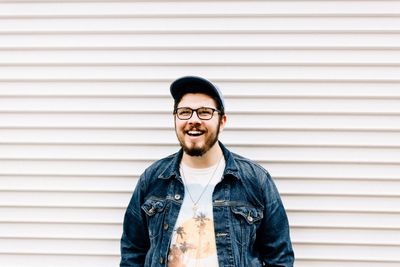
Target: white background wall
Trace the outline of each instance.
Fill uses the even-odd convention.
[[[15,1],[0,1],[0,266],[59,266],[117,266],[119,261],[119,242],[124,211],[139,174],[152,162],[177,150],[171,114],[172,104],[167,87],[174,78],[189,74],[203,75],[217,83],[225,94],[229,119],[228,125],[221,138],[234,151],[258,161],[271,172],[283,197],[289,216],[298,267],[353,267],[392,267],[400,265],[400,1],[289,1]]]

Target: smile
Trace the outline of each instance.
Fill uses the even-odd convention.
[[[203,134],[203,132],[199,131],[189,131],[186,133],[190,136],[199,136]]]

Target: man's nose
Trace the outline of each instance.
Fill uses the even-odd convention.
[[[198,116],[197,111],[193,110],[193,113],[190,119],[189,118],[189,123],[200,123],[201,121],[201,120]]]

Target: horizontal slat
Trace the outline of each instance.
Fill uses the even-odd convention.
[[[121,229],[120,224],[100,224],[92,225],[88,224],[52,223],[0,223],[0,238],[39,239],[80,239],[103,240],[107,240],[114,241],[120,238],[122,230]]]
[[[46,176],[0,176],[0,190],[5,191],[32,191],[36,190],[41,191],[54,191],[87,192],[125,192],[130,189],[131,191],[135,186],[137,177],[131,176],[118,176],[114,177],[100,176],[86,177],[59,175],[61,176]]]
[[[68,160],[55,161],[53,160],[0,160],[0,175],[47,175],[96,176],[121,176],[138,175],[143,172],[146,167],[148,167],[151,162],[150,160],[139,162],[141,161],[96,161]]]
[[[22,239],[0,238],[0,254],[11,253],[44,254],[79,255],[88,255],[111,256],[117,256],[119,253],[119,241],[115,240],[110,241],[108,240],[91,240],[77,239],[73,240],[67,239]]]
[[[377,131],[381,130],[396,131],[399,129],[397,121],[400,120],[399,116],[381,116],[365,115],[343,114],[343,116],[332,114],[331,115],[317,114],[301,115],[293,113],[293,114],[282,115],[276,114],[255,114],[243,115],[235,114],[231,116],[227,127],[231,127],[235,129],[245,129],[249,130],[266,129],[291,129],[312,130],[319,129],[335,131],[347,129],[348,130],[366,130]]]
[[[143,2],[139,1],[131,2],[126,2],[122,1],[110,3],[96,1],[96,9],[93,8],[93,3],[86,2],[72,3],[51,2],[43,3],[42,1],[35,3],[28,3],[36,1],[24,1],[21,3],[2,3],[0,6],[0,16],[82,16],[120,15],[143,16],[182,15],[186,16],[203,15],[211,15],[218,14],[218,16],[231,15],[249,15],[268,14],[273,15],[290,14],[294,16],[304,14],[311,16],[317,14],[325,15],[336,14],[342,15],[349,14],[353,16],[360,14],[392,14],[400,11],[400,4],[394,1],[357,1],[357,4],[352,1],[325,1],[321,2],[311,1],[302,1],[301,5],[294,1],[229,1],[228,9],[225,1],[209,1],[197,2],[189,1],[183,2],[178,5],[172,5],[166,1],[159,1]]]
[[[134,112],[152,112],[169,111],[172,115],[172,97],[168,98],[159,98],[155,97],[149,98],[112,98],[108,99],[102,98],[35,98],[8,98],[4,97],[0,99],[0,111],[47,111],[67,111],[88,112],[92,111],[109,112],[125,112],[129,111]]]
[[[52,191],[75,192],[123,192],[132,191],[136,184],[137,180],[137,176],[117,177],[106,177],[52,176],[12,176],[2,175],[0,182],[0,190],[13,192],[18,191]],[[274,176],[276,183],[281,192],[285,194],[307,194],[342,195],[346,196],[350,195],[359,196],[399,196],[400,179],[385,180],[384,178],[378,177],[374,179],[371,178],[363,180],[359,179],[348,179],[344,178],[338,179],[326,178],[289,178]]]
[[[100,208],[96,209],[92,208],[38,207],[25,207],[0,207],[0,222],[5,223],[15,223],[19,222],[32,223],[62,223],[83,224],[96,225],[100,223],[107,224],[118,224],[122,223],[125,208]],[[400,213],[364,212],[339,212],[317,211],[294,211],[290,210],[288,213],[290,223],[294,227],[307,227],[309,228],[326,227],[358,229],[398,229],[400,224]]]
[[[137,97],[148,96],[165,97],[169,96],[168,86],[172,80],[166,81],[160,81],[155,79],[149,81],[107,82],[103,81],[99,82],[94,81],[88,82],[80,81],[70,81],[38,82],[31,81],[25,82],[0,82],[0,96],[27,97],[47,96],[60,97],[66,96],[73,97],[104,97],[109,98],[125,96],[126,97]],[[141,88],[144,90],[132,90],[132,88]],[[389,94],[393,94],[390,91]]]
[[[84,146],[80,145],[75,147],[71,146],[49,146],[43,145],[33,146],[25,145],[18,147],[16,146],[0,145],[0,159],[20,159],[41,160],[45,159],[52,160],[83,160],[116,161],[120,160],[125,161],[133,161],[137,160],[140,161],[159,158],[165,155],[172,154],[177,151],[177,146],[167,146],[157,147],[156,151],[151,148],[149,152],[149,146],[136,146],[132,147],[118,146],[109,146],[105,147],[93,146]]]
[[[22,206],[6,207],[0,206],[0,223],[9,223],[13,224],[18,223],[57,223],[87,224],[87,225],[95,228],[99,224],[117,224],[122,225],[125,208],[128,204],[128,202],[126,202],[124,207],[116,208],[108,208],[104,207],[100,208],[66,207],[42,207]]]
[[[126,203],[128,203],[130,198],[131,192],[127,193],[106,193],[78,192],[58,192],[54,191],[50,192],[45,191],[29,192],[13,191],[15,192],[2,191],[0,195],[0,206],[17,207],[35,206],[40,207],[65,207],[70,208],[74,207],[95,208],[121,208],[126,207]]]
[[[334,132],[346,130],[355,131],[381,131],[398,132],[400,129],[400,117],[397,115],[390,116],[386,115],[364,115],[344,114],[342,115],[313,113],[301,115],[295,113],[281,114],[263,113],[247,114],[235,114],[231,112],[228,115],[228,120],[227,129],[238,129],[251,131],[256,130],[329,130]],[[171,112],[158,114],[144,113],[100,113],[96,114],[86,113],[26,113],[23,112],[19,113],[0,113],[0,128],[27,129],[108,129],[128,130],[141,129],[147,129],[151,131],[162,129],[168,129],[173,132],[173,118]]]
[[[44,191],[32,192],[22,192],[18,191],[14,192],[3,191],[0,196],[0,206],[11,207],[38,207],[95,208],[124,208],[129,201],[131,193],[96,193],[86,192],[82,193],[76,192],[48,192]],[[309,195],[285,195],[284,200],[287,209],[298,211],[302,210],[313,211],[358,211],[393,212],[400,213],[400,200],[393,197],[382,197],[377,198],[357,196],[335,196]],[[367,206],[363,203],[371,203]]]
[[[88,176],[139,176],[154,160],[138,161],[121,161],[79,160],[4,160],[0,161],[0,175],[65,175]],[[282,177],[297,177],[318,178],[323,177],[363,179],[368,178],[376,179],[378,177],[382,179],[398,179],[399,175],[399,168],[398,164],[357,163],[347,163],[331,162],[330,163],[297,161],[293,162],[286,161],[267,161],[260,162],[263,166],[269,170],[273,176]],[[290,168],[287,167],[290,163]]]
[[[369,100],[347,99],[293,99],[292,100],[275,98],[273,99],[263,98],[260,97],[255,99],[251,98],[247,98],[245,102],[243,99],[236,98],[227,100],[229,107],[233,112],[240,109],[243,112],[289,112],[293,111],[296,113],[318,112],[323,113],[327,112],[338,113],[342,112],[357,113],[374,113],[379,114],[380,112],[385,113],[392,113],[400,112],[400,99],[384,100],[371,99]]]
[[[45,48],[80,49],[84,48],[91,50],[98,48],[103,49],[118,48],[132,49],[130,48],[152,49],[158,48],[183,49],[203,49],[208,48],[215,49],[238,48],[250,50],[254,48],[309,48],[351,48],[355,49],[376,48],[399,49],[400,35],[396,33],[380,32],[376,33],[354,32],[345,33],[341,32],[330,33],[322,31],[317,33],[282,32],[258,33],[251,32],[231,33],[227,32],[205,33],[193,33],[189,32],[175,33],[124,33],[117,32],[89,33],[75,33],[69,32],[68,34],[59,32],[45,33],[15,33],[7,35],[3,33],[8,38],[4,38],[0,44],[0,48],[15,49],[25,48],[29,49],[36,48]],[[70,40],[74,40],[73,44]]]
[[[349,245],[330,245],[316,244],[310,243],[312,244],[297,244],[296,249],[297,255],[302,255],[297,258],[303,260],[311,259],[318,260],[336,260],[351,261],[365,261],[367,265],[369,261],[395,262],[400,263],[400,255],[398,254],[399,246],[371,246]]]
[[[42,207],[0,207],[0,222],[5,223],[15,223],[19,222],[32,223],[66,223],[81,224],[96,225],[100,223],[109,224],[118,224],[122,223],[123,215],[125,211],[124,208],[88,208]],[[332,227],[349,229],[398,229],[400,224],[400,213],[377,213],[368,211],[363,213],[361,212],[339,212],[317,211],[294,211],[290,210],[288,213],[290,223],[294,227],[305,227],[309,228],[326,227]]]
[[[398,132],[362,132],[340,131],[303,131],[291,130],[289,129],[284,131],[276,130],[254,130],[252,131],[229,129],[229,126],[221,135],[221,140],[228,145],[239,145],[243,146],[260,145],[280,146],[278,145],[297,146],[329,146],[336,147],[334,146],[347,147],[345,146],[355,147],[359,146],[364,147],[373,147],[386,146],[394,148],[400,145],[399,134]],[[149,143],[144,140],[144,143]]]
[[[365,164],[343,163],[322,163],[300,162],[260,162],[273,176],[282,177],[299,177],[314,178],[327,177],[347,179],[350,177],[354,179],[366,179],[370,178],[375,179],[378,177],[382,179],[392,179],[397,180],[399,176],[399,164],[383,164],[369,163]]]
[[[255,80],[281,80],[288,81],[297,79],[318,81],[339,79],[351,81],[399,81],[400,69],[398,65],[357,65],[296,65],[258,65],[252,64],[248,65],[244,64],[240,65],[224,64],[220,65],[214,64],[162,65],[152,65],[134,64],[132,65],[40,65],[26,65],[16,66],[4,65],[0,66],[0,80],[4,81],[13,80],[21,81],[34,79],[39,80],[43,79],[48,80],[68,79],[97,80],[101,77],[104,81],[122,81],[127,80],[160,77],[172,80],[177,77],[189,74],[196,73],[200,76],[209,77],[212,81],[214,78],[235,77],[246,81]]]
[[[245,82],[230,78],[223,80],[217,78],[213,80],[223,91],[224,96],[228,99],[238,97],[243,98],[262,97],[273,98],[278,97],[290,100],[300,98],[343,99],[396,99],[400,98],[399,83],[377,82],[348,82],[330,81],[329,83],[319,82],[304,82],[300,81],[290,82],[263,82],[251,81]],[[141,98],[145,97],[170,98],[169,90],[169,86],[173,79],[169,80],[163,80],[156,78],[146,81],[140,80],[108,82],[104,81],[75,81],[69,80],[40,82],[42,81],[14,82],[0,82],[0,96],[5,97],[9,96],[16,97],[31,97],[35,100],[35,97],[94,97],[98,98],[131,97]],[[131,90],[134,88],[140,88],[143,90]]]
[[[378,197],[356,196],[344,196],[318,195],[304,194],[306,195],[288,195],[283,198],[287,209],[291,211],[325,211],[348,212],[352,211],[367,212],[391,212],[400,213],[400,198],[396,197],[384,197],[382,196]],[[368,202],[368,205],[364,204]]]
[[[311,98],[298,98],[290,99],[268,98],[256,97],[252,98],[248,97],[244,102],[242,98],[226,98],[226,104],[231,112],[241,112],[245,113],[252,112],[264,113],[268,112],[273,113],[337,113],[396,114],[400,114],[400,99],[333,99],[323,98],[319,99]],[[130,98],[124,97],[116,97],[107,99],[103,98],[69,98],[65,97],[39,98],[41,97],[34,98],[24,97],[14,98],[0,97],[0,112],[4,111],[9,112],[23,111],[46,112],[149,112],[171,112],[172,108],[172,97]]]
[[[298,259],[297,257],[296,262],[296,267],[318,267],[322,266],[327,267],[343,267],[344,265],[347,267],[366,267],[364,266],[373,267],[398,267],[399,263],[398,262],[382,260],[376,261],[371,261],[365,260],[367,261],[360,260],[354,261],[356,260],[347,261],[349,260],[334,260],[336,259],[322,260],[324,261],[309,259],[308,260],[302,259]]]
[[[119,255],[110,256],[102,255],[60,255],[55,254],[51,255],[46,253],[40,254],[29,254],[21,252],[12,252],[14,253],[1,254],[0,261],[0,266],[15,267],[25,266],[28,262],[32,266],[56,266],[60,267],[81,266],[94,266],[101,267],[118,266],[120,258]]]
[[[0,33],[14,32],[12,33],[25,32],[94,32],[111,31],[160,32],[181,31],[185,32],[242,31],[271,31],[275,32],[284,31],[383,31],[400,31],[400,17],[372,17],[375,23],[371,23],[371,17],[326,17],[322,16],[318,17],[298,17],[294,16],[272,17],[223,17],[217,16],[204,18],[187,16],[182,18],[172,17],[161,18],[157,17],[144,18],[136,17],[129,17],[125,18],[115,17],[109,18],[105,17],[101,18],[57,18],[46,19],[42,18],[30,19],[26,19],[0,18]]]
[[[281,161],[286,159],[290,162],[300,161],[311,162],[341,162],[378,163],[389,163],[393,162],[399,165],[400,161],[395,159],[400,159],[400,149],[392,148],[385,149],[375,148],[335,148],[313,147],[309,148],[305,147],[269,147],[265,146],[251,147],[251,148],[244,146],[238,147],[232,146],[231,149],[240,154],[255,160],[268,162]]]
[[[234,145],[247,146],[259,145],[270,146],[292,146],[357,147],[400,147],[399,132],[381,132],[377,131],[373,132],[337,131],[333,132],[329,131],[322,131],[280,130],[247,130],[231,129],[227,126],[221,134],[221,140],[228,146]],[[50,144],[79,145],[83,144],[112,145],[134,145],[138,144],[163,145],[169,145],[177,143],[175,132],[171,129],[159,129],[155,130],[147,129],[85,129],[9,129],[1,128],[0,144],[37,144],[43,145]]]
[[[157,146],[157,149],[149,149],[150,146],[146,145],[122,146],[112,145],[107,146],[103,145],[93,145],[89,146],[81,145],[67,145],[63,146],[55,145],[0,145],[0,159],[21,159],[40,160],[44,159],[53,160],[105,160],[116,161],[123,160],[132,161],[136,160],[140,161],[160,158],[167,155],[175,153],[178,149],[176,145]],[[373,163],[391,163],[400,164],[400,149],[392,148],[346,148],[324,147],[298,147],[274,146],[272,147],[259,145],[251,147],[245,146],[231,146],[231,150],[257,161],[274,162],[286,161],[293,162],[328,162]]]
[[[34,114],[30,113],[11,114],[9,113],[0,113],[0,127],[4,128],[4,127],[43,128],[87,128],[101,128],[114,129],[145,128],[152,129],[169,128],[172,130],[173,122],[172,111],[168,114],[145,114],[147,113],[128,114],[114,113],[91,114],[77,113],[73,114],[41,113]]]
[[[103,256],[99,255],[95,256],[79,255],[50,255],[14,253],[12,254],[2,254],[0,258],[0,264],[10,267],[18,267],[25,264],[28,262],[32,264],[32,266],[42,266],[44,265],[49,266],[70,267],[71,265],[78,266],[95,266],[102,267],[117,266],[119,263],[119,256]],[[347,261],[331,259],[322,261],[314,260],[307,260],[296,258],[296,267],[318,267],[322,266],[327,267],[342,267],[344,263],[348,267],[363,267],[367,265],[370,267],[398,267],[399,262],[381,261],[364,261],[360,260],[356,261]]]
[[[364,212],[353,212],[355,211],[347,212],[312,211],[306,211],[289,211],[288,214],[290,224],[294,227],[316,228],[321,227],[333,228],[354,229],[400,229],[400,213],[390,213],[366,211]]]
[[[160,145],[165,144],[176,144],[176,137],[174,131],[171,129],[163,129],[153,130],[150,137],[148,129],[126,130],[118,130],[114,129],[104,130],[87,130],[49,129],[33,129],[29,130],[7,129],[1,129],[0,143],[5,144],[25,143],[26,144],[52,144],[50,143],[59,144],[117,144],[121,145],[138,144],[156,144]]]
[[[156,50],[135,49],[128,50],[124,49],[82,50],[78,50],[71,47],[71,50],[0,50],[0,56],[2,64],[75,64],[79,65],[84,64],[128,64],[132,63],[165,64],[190,64],[194,62],[208,64],[222,64],[226,63],[241,64],[258,64],[262,63],[279,64],[307,64],[311,63],[320,64],[326,63],[337,64],[397,64],[400,60],[400,50],[363,50],[359,51],[353,50],[296,50],[295,48],[291,50],[267,49],[248,50],[230,49],[225,50],[205,49],[174,51],[164,49]]]
[[[114,241],[120,238],[121,232],[119,224],[98,224],[94,227],[87,224],[60,224],[10,223],[1,223],[0,234],[1,238],[45,238],[54,239],[58,238],[63,239],[87,239],[110,240]],[[293,227],[292,232],[292,240],[296,243],[326,243],[329,239],[328,243],[339,244],[379,245],[399,245],[399,234],[398,230],[353,229],[333,228],[315,228]],[[371,238],[366,240],[364,236],[368,236]]]
[[[378,229],[380,230],[372,229],[355,229],[321,228],[302,228],[294,227],[291,232],[291,236],[294,243],[315,243],[313,244],[323,243],[355,245],[387,245],[400,246],[400,233],[399,229],[392,230],[390,229],[386,230]]]
[[[345,179],[336,180],[330,179],[325,179],[321,180],[315,179],[302,179],[296,178],[294,179],[281,179],[277,180],[277,184],[280,189],[281,193],[290,194],[307,194],[314,195],[312,194],[333,195],[344,195],[355,196],[359,195],[364,196],[400,196],[399,187],[400,189],[400,178],[396,181],[383,181],[381,178],[374,181],[368,181]]]

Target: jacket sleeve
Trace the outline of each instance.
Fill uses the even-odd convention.
[[[256,244],[259,248],[260,256],[264,266],[279,267],[292,267],[294,263],[294,253],[291,242],[289,225],[287,216],[281,199],[278,191],[271,177],[267,174],[263,187],[264,203],[265,207],[264,212],[264,216],[260,226],[257,232],[256,240]]]
[[[144,266],[146,255],[150,245],[147,226],[147,222],[144,214],[141,208],[141,203],[143,188],[142,176],[135,189],[130,202],[125,213],[123,225],[123,231],[121,239],[121,256],[120,267],[138,267]]]

